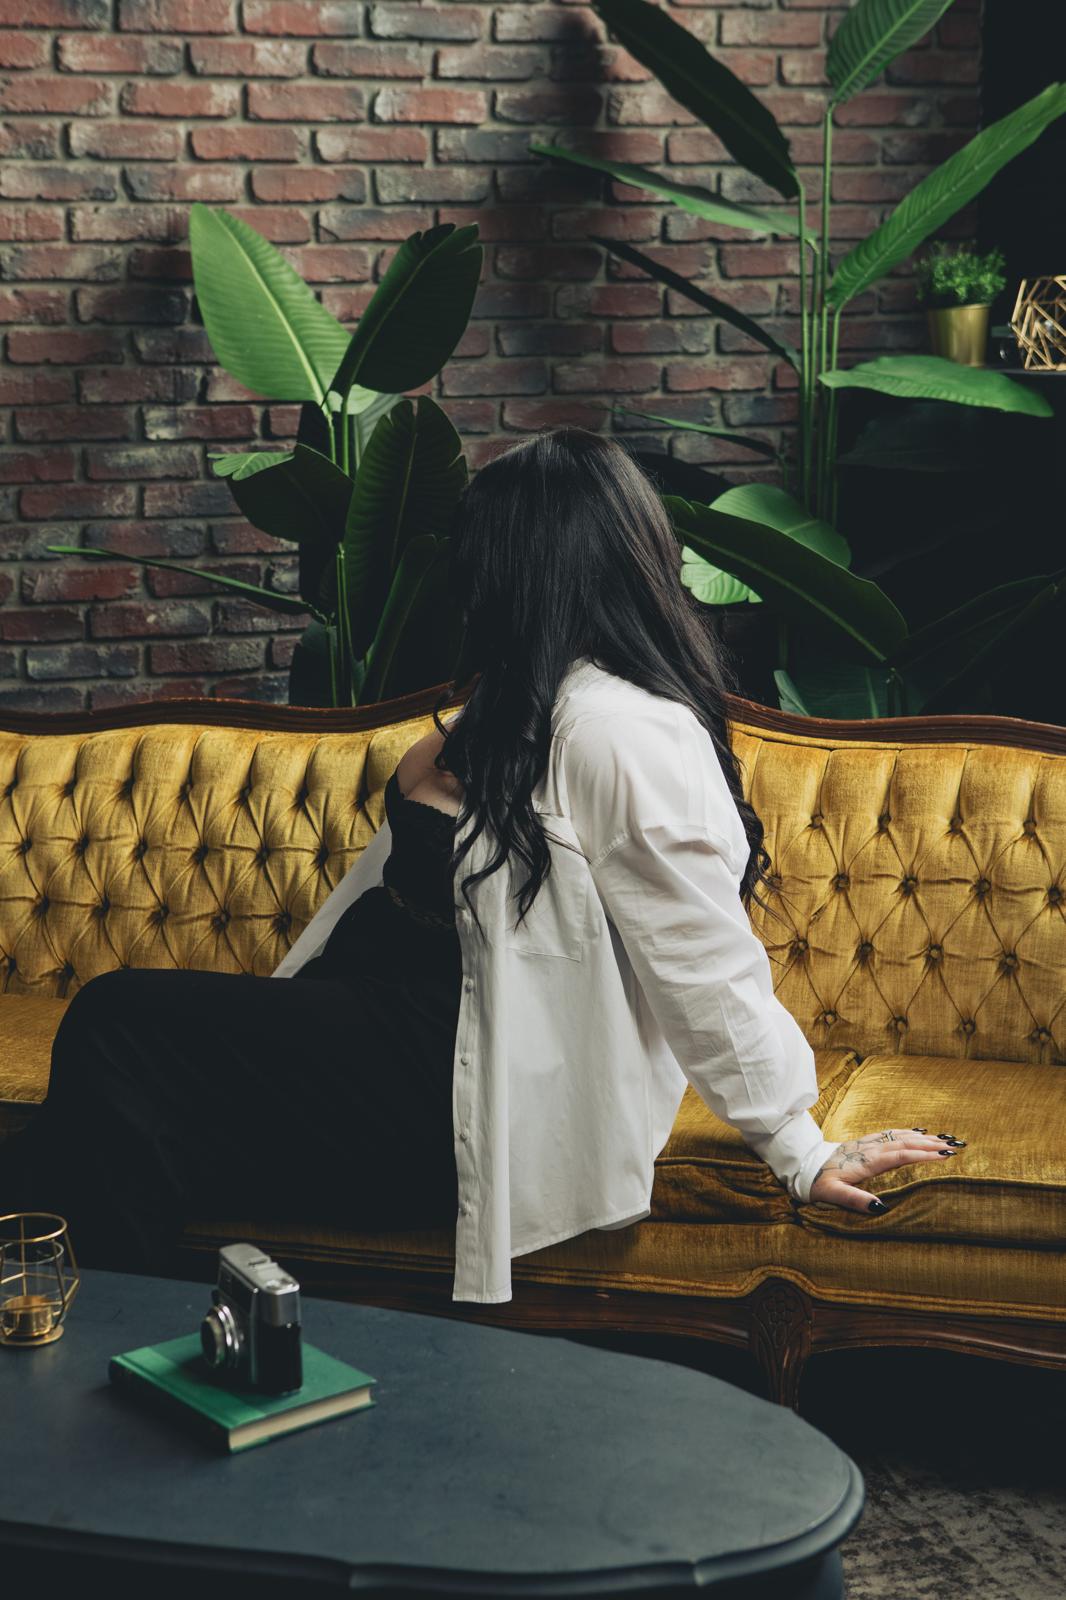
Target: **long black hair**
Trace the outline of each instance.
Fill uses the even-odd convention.
[[[564,425],[538,433],[502,453],[481,469],[464,492],[451,531],[449,584],[466,622],[464,661],[478,681],[450,732],[440,722],[440,710],[463,689],[458,677],[439,700],[433,719],[445,739],[435,765],[457,777],[465,792],[457,826],[476,816],[470,836],[452,857],[453,874],[487,823],[499,846],[484,870],[463,879],[462,893],[470,906],[468,886],[491,874],[512,854],[523,862],[529,874],[519,894],[519,918],[525,915],[550,867],[550,853],[530,798],[548,763],[553,709],[560,681],[574,660],[589,655],[603,668],[649,691],[689,706],[710,736],[751,847],[739,890],[746,906],[770,869],[760,820],[743,795],[740,771],[727,736],[724,694],[736,685],[704,608],[680,581],[680,545],[652,481],[618,441]]]

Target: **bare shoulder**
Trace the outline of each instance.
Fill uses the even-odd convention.
[[[434,762],[442,747],[445,738],[432,726],[428,732],[406,749],[398,763],[396,771],[400,789],[406,797],[439,803],[450,800],[454,802],[454,807],[450,805],[446,809],[458,808],[463,796],[462,786],[453,775],[434,766]]]

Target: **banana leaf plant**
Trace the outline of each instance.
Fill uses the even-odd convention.
[[[719,138],[731,157],[777,196],[765,205],[742,204],[648,168],[597,157],[559,143],[533,143],[533,152],[654,194],[692,215],[760,237],[797,241],[800,317],[798,348],[734,306],[625,242],[592,236],[611,253],[739,331],[795,371],[800,411],[791,461],[778,460],[786,486],[752,485],[695,501],[688,495],[665,494],[682,546],[682,580],[705,602],[722,606],[765,599],[779,621],[777,686],[782,703],[797,709],[863,716],[930,707],[967,676],[965,664],[928,649],[906,652],[907,624],[877,584],[850,574],[848,545],[834,529],[838,508],[837,405],[841,389],[863,389],[918,401],[992,409],[1045,418],[1053,414],[1046,399],[998,372],[968,368],[932,355],[885,356],[847,368],[839,366],[840,318],[850,302],[895,267],[976,197],[992,178],[1066,110],[1066,84],[1053,84],[978,134],[911,190],[881,225],[834,264],[831,258],[832,139],[837,112],[943,17],[953,0],[857,0],[838,25],[828,46],[818,227],[808,224],[808,197],[793,162],[787,137],[760,99],[666,10],[648,0],[592,0],[593,9],[619,43],[657,78],[666,91]],[[941,620],[961,650],[973,647],[976,673],[986,640],[1020,624],[1034,602],[1009,585],[977,603],[973,634],[954,612]],[[706,423],[683,422],[618,406],[619,412],[729,441],[777,458],[767,442]],[[789,636],[796,629],[821,641],[817,664],[803,672],[789,658]],[[1053,573],[1040,579],[1039,594],[1059,596],[1060,581]],[[878,447],[875,428],[862,442],[868,458]]]
[[[298,593],[293,595],[156,558],[134,557],[94,547],[48,546],[58,552],[118,559],[193,573],[278,613],[312,616],[295,649],[290,677],[292,703],[349,705],[389,698],[450,677],[462,647],[462,627],[447,591],[447,527],[468,475],[458,434],[432,398],[402,398],[431,380],[450,357],[467,326],[483,260],[476,227],[445,224],[409,236],[399,248],[353,333],[345,330],[268,240],[221,208],[196,204],[190,212],[190,238],[197,301],[213,349],[223,367],[246,388],[268,398],[302,404],[297,441],[292,450],[210,454],[215,474],[226,479],[241,513],[258,529],[298,546]]]

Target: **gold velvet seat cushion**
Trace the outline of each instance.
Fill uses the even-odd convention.
[[[957,1155],[905,1166],[872,1179],[864,1186],[884,1199],[889,1210],[879,1218],[878,1237],[936,1241],[955,1241],[1061,1250],[1066,1233],[1066,1074],[1061,1066],[991,1060],[956,1060],[939,1056],[868,1056],[829,1108],[822,1130],[827,1140],[847,1139],[892,1126],[922,1126],[934,1134],[949,1132],[968,1143]],[[868,1225],[864,1215],[816,1203],[798,1209],[800,1224],[818,1233],[865,1234]]]
[[[653,1220],[695,1222],[743,1221],[748,1222],[791,1221],[794,1209],[792,1199],[765,1162],[754,1154],[737,1131],[716,1116],[690,1085],[686,1090],[670,1137],[656,1164],[651,1216]],[[810,1113],[820,1125],[859,1065],[853,1050],[816,1050],[815,1064],[819,1095]]]
[[[832,1239],[790,1223],[703,1227],[647,1220],[622,1230],[594,1230],[511,1261],[518,1306],[535,1284],[654,1294],[735,1297],[746,1295],[768,1276],[787,1278],[818,1298],[838,1305],[1055,1320],[1066,1326],[1066,1252],[1032,1248],[965,1245],[883,1237],[880,1232],[888,1216],[867,1216],[867,1232]],[[335,1286],[352,1273],[392,1270],[449,1275],[454,1271],[454,1232],[443,1229],[365,1234],[326,1224],[263,1224],[231,1216],[192,1223],[184,1232],[187,1245],[213,1253],[236,1238],[261,1243],[284,1262]],[[508,1305],[483,1309],[507,1319]]]
[[[69,1001],[48,996],[0,994],[0,1136],[8,1129],[22,1125],[28,1111],[45,1099],[50,1074],[52,1041]]]

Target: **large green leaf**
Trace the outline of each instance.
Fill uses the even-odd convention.
[[[58,553],[109,559],[180,572],[237,592],[237,597],[262,605],[266,608],[283,614],[301,614],[308,613],[325,620],[317,610],[300,597],[277,592],[230,577],[169,560],[133,555],[127,552],[113,552],[100,547],[86,546],[46,545],[45,549]]]
[[[913,712],[956,710],[950,697],[982,672],[993,671],[997,654],[1021,629],[1026,628],[1063,593],[1066,569],[1053,574],[1037,575],[1013,581],[979,595],[910,635],[893,653],[892,662],[907,682],[908,709]]]
[[[269,241],[244,222],[223,209],[196,203],[190,208],[189,233],[196,298],[215,355],[226,370],[244,386],[260,395],[292,402],[307,400],[323,401],[332,376],[349,343],[349,335]]]
[[[617,405],[614,412],[635,417],[643,418],[661,425],[695,432],[741,446],[774,459],[778,456],[778,448],[761,440],[752,438],[715,426],[669,418],[659,415]]]
[[[233,470],[228,473],[235,500],[243,514],[255,527],[276,537],[300,542],[335,543],[342,538],[353,482],[329,459],[307,445],[297,444],[293,452],[270,464],[262,465],[262,453],[248,453],[248,471]],[[221,464],[229,466],[235,458],[223,456]]]
[[[249,451],[232,453],[208,451],[213,473],[218,477],[242,480],[291,459],[292,451]]]
[[[678,536],[698,554],[736,576],[787,617],[831,633],[840,645],[880,661],[906,636],[906,621],[886,594],[879,587],[778,529],[721,511],[715,506],[699,506],[670,495],[663,499]]]
[[[447,546],[430,534],[418,534],[407,541],[392,580],[367,659],[367,669],[361,696],[363,703],[377,702],[386,696],[391,668],[409,624],[417,613],[419,590]]]
[[[861,388],[909,399],[946,401],[955,404],[984,407],[1036,417],[1049,417],[1054,414],[1049,402],[1041,395],[995,370],[969,367],[930,354],[881,357],[846,370],[823,372],[819,381],[833,389]]]
[[[800,715],[838,719],[866,719],[883,717],[888,714],[887,674],[883,669],[852,663],[828,660],[800,669],[776,669],[773,674],[781,708]]]
[[[688,546],[682,546],[680,575],[683,585],[703,604],[721,606],[744,602],[761,604],[761,597],[746,585],[728,573],[706,561]]]
[[[658,6],[643,0],[593,0],[593,8],[627,51],[654,73],[668,93],[714,132],[738,162],[788,199],[799,195],[799,182],[792,162],[788,142],[771,113],[741,80],[706,50],[702,43]]]
[[[846,539],[832,526],[812,516],[803,504],[785,491],[773,485],[761,484],[747,484],[730,489],[713,503],[716,510],[771,527],[801,542],[827,559],[847,568],[851,553]]]
[[[415,403],[401,399],[377,424],[364,454],[349,506],[344,537],[353,655],[362,657],[374,636],[391,583],[410,538],[421,535],[444,536],[468,477],[459,436],[442,409],[424,395]]]
[[[645,167],[596,157],[558,145],[533,142],[529,147],[531,152],[607,174],[619,181],[661,195],[689,214],[759,235],[801,236],[797,214],[783,211],[779,212],[728,201],[700,186],[683,184]],[[816,235],[808,228],[806,236],[813,248],[817,242]]]
[[[441,224],[424,232],[415,232],[402,243],[364,313],[330,387],[345,395],[354,382],[381,392],[402,392],[420,387],[436,375],[454,351],[467,326],[479,280],[483,254],[475,225]]]
[[[858,0],[841,20],[830,42],[826,58],[826,73],[833,88],[832,105],[842,104],[874,80],[892,60],[909,49],[924,36],[951,4],[953,0]]]
[[[1066,84],[1051,84],[1037,96],[982,131],[920,183],[900,203],[886,221],[840,261],[826,294],[831,305],[840,306],[878,280],[985,188],[990,179],[1016,155],[1029,146],[1052,121],[1066,111]]]
[[[800,365],[799,353],[792,347],[780,341],[740,310],[697,287],[689,281],[628,244],[592,234],[594,241],[647,273],[653,278],[679,293],[737,329],[798,369]]]

